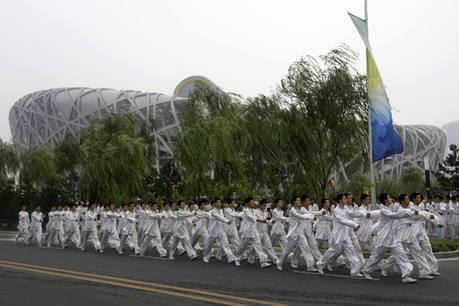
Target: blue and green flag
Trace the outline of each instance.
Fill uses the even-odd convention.
[[[401,139],[393,125],[390,103],[380,74],[374,59],[368,37],[368,29],[366,21],[354,15],[349,13],[352,20],[365,44],[367,53],[367,73],[368,91],[370,114],[372,146],[372,161],[374,162],[385,158],[391,155],[403,152],[404,148]]]

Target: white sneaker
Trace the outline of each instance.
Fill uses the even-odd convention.
[[[324,273],[323,268],[319,267],[318,267],[317,271],[318,270],[317,272],[322,275],[324,275]]]
[[[196,254],[189,259],[194,260],[200,256]]]
[[[318,272],[318,269],[317,269],[313,267],[309,268],[308,267],[307,272]]]
[[[239,261],[237,260],[234,261],[234,262],[237,267],[240,267],[241,265]]]
[[[327,265],[327,269],[328,271],[333,272],[333,267],[331,265]]]
[[[279,263],[277,263],[276,266],[279,271],[283,271],[283,268],[281,264]]]
[[[209,259],[208,259],[204,257],[203,260],[205,263],[209,263]]]
[[[418,278],[420,279],[433,280],[434,278],[434,277],[428,274],[420,274]]]
[[[385,269],[381,269],[381,271],[380,272],[383,277],[387,277],[388,275],[386,270]]]
[[[438,276],[442,275],[438,272],[433,272],[431,273],[430,274],[430,275],[434,276]]]
[[[364,275],[365,279],[370,280],[374,280],[374,279],[369,273],[363,272],[363,277]]]
[[[97,250],[101,253],[103,253],[105,252],[101,249]]]
[[[297,263],[293,263],[291,262],[290,264],[292,268],[297,269],[298,269],[298,264]]]
[[[351,276],[356,277],[364,277],[364,275],[362,273],[358,272],[354,272],[350,274]]]
[[[271,264],[266,262],[267,263],[262,263],[261,266],[261,268],[266,268],[270,266],[271,266]]]
[[[169,258],[170,260],[174,260],[175,259],[173,255],[170,255]]]
[[[402,277],[402,282],[405,283],[416,283],[417,281],[417,280],[410,277],[404,277],[403,279]]]

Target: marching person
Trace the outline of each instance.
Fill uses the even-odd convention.
[[[145,238],[142,243],[140,250],[140,255],[144,256],[149,247],[157,250],[161,257],[167,256],[167,251],[163,248],[159,226],[159,222],[161,218],[164,218],[158,210],[156,202],[153,202],[150,207],[145,213],[145,222],[147,222],[148,226],[145,233]]]
[[[193,260],[198,257],[195,250],[191,245],[191,242],[188,229],[187,228],[187,219],[191,218],[195,215],[193,213],[186,209],[186,205],[185,201],[181,200],[177,203],[179,203],[179,208],[177,211],[173,211],[175,208],[173,204],[171,212],[172,210],[171,218],[175,219],[174,233],[171,239],[169,251],[169,259],[174,259],[174,254],[177,247],[180,242],[187,253],[188,257]]]
[[[409,261],[404,249],[394,230],[394,222],[399,219],[410,217],[414,215],[418,215],[418,211],[414,212],[408,209],[401,208],[396,212],[392,212],[391,207],[392,201],[390,197],[387,193],[381,193],[380,200],[382,204],[380,208],[380,218],[375,240],[375,249],[362,269],[365,277],[370,280],[373,279],[370,274],[379,267],[379,263],[383,260],[386,250],[390,250],[401,271],[402,279],[402,283],[413,283],[417,280],[410,277],[413,270],[413,266]]]
[[[70,239],[76,248],[80,248],[81,241],[81,237],[79,223],[79,218],[78,220],[79,215],[77,211],[76,210],[76,205],[72,205],[72,206],[69,211],[65,211],[65,222],[64,229],[65,233],[64,246],[65,246],[67,241]]]
[[[317,263],[318,273],[323,274],[324,267],[332,263],[343,253],[349,263],[351,276],[363,276],[360,274],[361,262],[359,256],[356,251],[351,238],[350,231],[359,229],[359,225],[355,222],[349,219],[346,212],[347,198],[345,194],[338,194],[336,200],[339,204],[334,208],[333,215],[333,221],[332,236],[329,241],[330,245],[328,249]]]
[[[229,198],[227,202],[229,206],[225,208],[224,211],[225,216],[230,220],[232,220],[230,224],[226,226],[226,233],[228,240],[229,243],[233,250],[236,251],[235,250],[239,244],[240,240],[237,225],[242,216],[242,212],[239,212],[235,211],[236,206],[237,206],[236,202],[233,198]]]
[[[22,238],[25,243],[27,243],[27,239],[29,235],[29,231],[30,221],[29,214],[27,211],[25,206],[24,205],[18,215],[19,222],[17,227],[18,231],[15,237],[15,243],[17,243],[20,237],[21,238]]]
[[[288,223],[288,217],[284,217],[284,212],[283,210],[284,204],[283,200],[279,199],[275,199],[274,203],[275,207],[272,211],[272,219],[274,220],[273,225],[271,229],[271,237],[270,235],[272,245],[275,246],[278,241],[282,251],[282,252],[286,249],[287,243],[287,239],[285,229],[285,224]]]
[[[224,252],[218,252],[216,258],[220,260],[222,259],[222,253],[226,254],[228,263],[233,263],[234,261],[237,266],[239,263],[236,259],[230,247],[227,236],[226,231],[226,225],[230,225],[232,222],[232,220],[224,216],[224,212],[221,208],[222,204],[220,198],[214,198],[211,203],[213,209],[209,213],[209,236],[208,243],[203,253],[203,260],[206,264],[209,262],[215,242],[219,242],[221,248]]]
[[[140,249],[138,245],[138,235],[136,227],[137,222],[136,215],[134,211],[134,205],[132,202],[129,206],[125,205],[122,212],[121,216],[124,220],[124,228],[123,226],[118,252],[120,255],[123,254],[126,245],[132,250],[134,250],[135,255],[140,255]]]
[[[283,270],[283,263],[289,254],[293,252],[295,248],[299,249],[306,262],[307,269],[310,271],[317,271],[314,267],[314,259],[310,251],[310,249],[305,236],[305,232],[304,228],[305,224],[304,220],[312,220],[314,217],[314,215],[308,212],[303,212],[302,207],[301,196],[294,196],[292,200],[293,204],[290,210],[288,219],[289,225],[287,236],[287,245],[286,247],[278,259],[276,264],[278,270]],[[292,267],[297,268],[297,266],[292,265]]]
[[[48,236],[47,245],[48,249],[51,245],[57,241],[60,243],[62,249],[63,248],[65,247],[64,227],[63,226],[65,215],[64,217],[64,212],[61,205],[60,204],[51,216],[51,213],[48,215],[50,219],[49,223],[52,223],[49,228],[50,232]]]
[[[267,208],[268,200],[266,199],[261,199],[259,203],[259,207],[255,211],[255,216],[259,219],[268,221],[265,223],[258,222],[256,226],[259,234],[262,246],[272,263],[276,263],[278,258],[275,253],[269,234],[268,230],[268,226],[277,222],[270,218],[269,214],[266,208]]]
[[[31,217],[31,222],[29,234],[27,241],[27,244],[30,243],[31,239],[35,238],[37,242],[38,246],[40,246],[41,248],[42,242],[42,230],[43,214],[41,210],[40,206],[37,206],[34,212],[32,212]]]
[[[115,205],[113,202],[104,213],[105,224],[104,229],[102,233],[100,242],[102,252],[108,246],[114,249],[118,250],[120,245],[120,240],[117,228],[117,221],[121,216],[115,210]]]
[[[199,251],[203,250],[207,247],[209,235],[208,232],[207,227],[209,219],[209,213],[204,210],[206,210],[207,200],[199,200],[198,208],[195,212],[194,221],[195,219],[195,226],[193,234],[191,243],[194,248]],[[199,241],[202,241],[202,245],[198,250],[198,245]]]
[[[314,224],[315,232],[315,238],[317,242],[318,248],[320,249],[325,241],[329,241],[331,233],[331,224],[333,219],[330,213],[330,200],[326,199],[322,199],[321,202],[322,210],[326,213],[321,215],[317,216],[317,220]]]
[[[243,211],[242,220],[240,228],[241,236],[239,244],[235,255],[237,259],[235,262],[237,266],[239,262],[240,262],[249,244],[251,243],[252,247],[260,261],[260,264],[262,268],[270,267],[268,266],[272,265],[267,262],[267,256],[263,250],[261,243],[260,237],[257,230],[256,223],[267,223],[267,219],[258,219],[255,214],[254,209],[255,205],[254,201],[252,197],[244,198],[245,209]]]
[[[89,239],[91,241],[96,251],[103,253],[103,249],[102,251],[100,243],[97,233],[97,214],[95,210],[96,204],[92,203],[89,208],[86,212],[84,216],[83,233],[80,246],[80,251],[85,251],[86,245]]]

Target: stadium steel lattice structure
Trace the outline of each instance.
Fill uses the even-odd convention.
[[[400,177],[404,169],[415,166],[425,170],[425,157],[428,161],[430,170],[435,173],[438,169],[438,165],[442,161],[446,147],[446,133],[440,128],[428,125],[404,125],[395,127],[401,137],[404,144],[404,153],[393,155],[377,162],[376,166],[378,175],[377,180],[382,180],[383,178]]]

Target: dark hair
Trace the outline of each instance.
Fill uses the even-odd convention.
[[[292,203],[296,201],[297,198],[301,198],[300,199],[302,198],[298,195],[294,195],[291,200]]]
[[[274,201],[274,204],[276,205],[282,200],[280,198],[276,198]]]
[[[344,196],[349,197],[347,196],[353,195],[351,193],[347,192],[346,193],[345,191]]]
[[[253,200],[253,197],[246,197],[244,200],[244,204],[248,204],[249,202]]]
[[[347,197],[346,194],[341,193],[336,196],[336,201],[339,202],[343,197]]]
[[[360,201],[362,201],[366,200],[369,196],[368,194],[363,193],[360,197]]]
[[[229,204],[233,202],[234,200],[234,198],[230,197],[228,198],[227,199],[227,203]]]
[[[182,204],[180,203],[185,203],[186,204],[184,200],[182,200],[182,199],[178,201],[178,205]]]
[[[308,195],[305,195],[301,196],[301,202],[303,202],[307,199],[309,199],[309,196]]]
[[[326,198],[322,198],[321,201],[321,205],[323,208],[323,206],[328,199]]]
[[[215,197],[212,201],[211,203],[212,205],[218,201],[221,200],[219,197]]]
[[[260,200],[259,205],[267,204],[268,202],[268,200],[264,198]]]
[[[404,201],[405,197],[409,196],[405,193],[403,193],[399,195],[398,200],[400,203]]]
[[[386,201],[389,196],[387,193],[382,193],[379,198],[380,202],[383,204],[385,203],[385,199]]]

